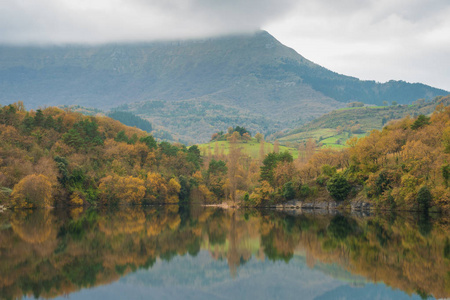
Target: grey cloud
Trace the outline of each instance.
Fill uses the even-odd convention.
[[[316,1],[304,1],[289,13],[282,22],[269,23],[264,28],[308,58],[335,71],[365,79],[374,79],[380,81],[399,79],[415,82],[421,82],[449,90],[450,66],[450,30],[450,3],[446,0],[372,0],[360,1],[346,0],[342,1],[318,0]]]
[[[260,28],[262,24],[281,16],[297,3],[293,0],[250,0],[246,1],[232,0],[227,1],[209,0],[100,0],[93,1],[83,0],[40,0],[36,1],[4,0],[0,3],[0,43],[66,43],[101,42],[131,40],[144,40],[186,38],[239,32],[252,31]]]
[[[0,43],[93,43],[193,38],[266,29],[282,42],[293,48],[306,57],[333,70],[346,74],[374,80],[402,79],[427,83],[450,90],[448,80],[450,73],[450,4],[448,0],[235,0],[2,0],[0,4]]]

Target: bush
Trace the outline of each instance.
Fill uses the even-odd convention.
[[[304,185],[301,185],[299,193],[300,193],[300,196],[305,197],[309,196],[311,194],[311,190],[309,186],[306,184],[302,184]]]
[[[285,199],[290,200],[295,198],[295,190],[292,182],[288,182],[284,184],[282,191],[282,195]]]
[[[339,173],[334,175],[333,175],[327,183],[327,189],[330,194],[335,200],[339,201],[343,201],[348,195],[351,189],[351,187],[347,180],[344,176]]]

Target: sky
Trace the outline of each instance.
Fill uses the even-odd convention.
[[[294,49],[304,57],[333,71],[358,78],[383,82],[393,79],[424,83],[450,91],[450,10],[450,0],[231,0],[1,0],[0,5],[0,44],[46,44],[127,42],[199,38],[250,32],[261,29],[266,30],[285,45]]]

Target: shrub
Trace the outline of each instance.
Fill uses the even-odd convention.
[[[282,189],[282,196],[288,200],[294,199],[295,197],[295,190],[292,182],[288,182],[286,183],[285,183]]]
[[[351,189],[351,187],[347,180],[344,176],[339,173],[334,175],[333,175],[327,183],[327,189],[330,194],[334,199],[338,201],[342,201],[345,200]]]

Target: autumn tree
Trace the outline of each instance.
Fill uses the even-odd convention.
[[[23,207],[48,207],[52,205],[52,186],[50,180],[45,176],[41,174],[37,175],[33,174],[25,177],[16,184],[11,195],[12,201],[12,206]]]
[[[144,180],[137,178],[131,176],[123,177],[116,175],[110,175],[100,180],[99,190],[100,196],[103,204],[111,205],[124,204],[140,204],[144,197],[146,189],[144,185]]]
[[[262,139],[258,142],[260,143],[259,152],[259,160],[262,161],[263,161],[263,160],[265,156],[265,143],[264,139]]]
[[[236,198],[236,194],[238,179],[238,175],[239,163],[241,155],[241,151],[237,143],[237,139],[233,132],[232,140],[231,138],[230,142],[230,146],[227,165],[228,169],[228,176],[229,184],[228,186],[230,194],[231,199],[235,202]]]
[[[256,135],[254,136],[257,142],[260,143],[262,139],[263,140],[264,139],[264,135],[258,132],[259,133],[254,134]]]
[[[279,148],[280,144],[279,144],[278,140],[275,140],[273,148],[273,152],[275,153],[279,153]]]
[[[225,161],[212,159],[209,164],[207,172],[206,171],[209,189],[219,198],[224,197],[224,187],[227,173],[228,169],[227,165]]]
[[[146,179],[145,184],[146,190],[147,188],[145,199],[146,197],[146,202],[155,203],[163,203],[167,197],[168,191],[167,185],[165,180],[162,176],[162,175],[157,173],[149,172]]]

